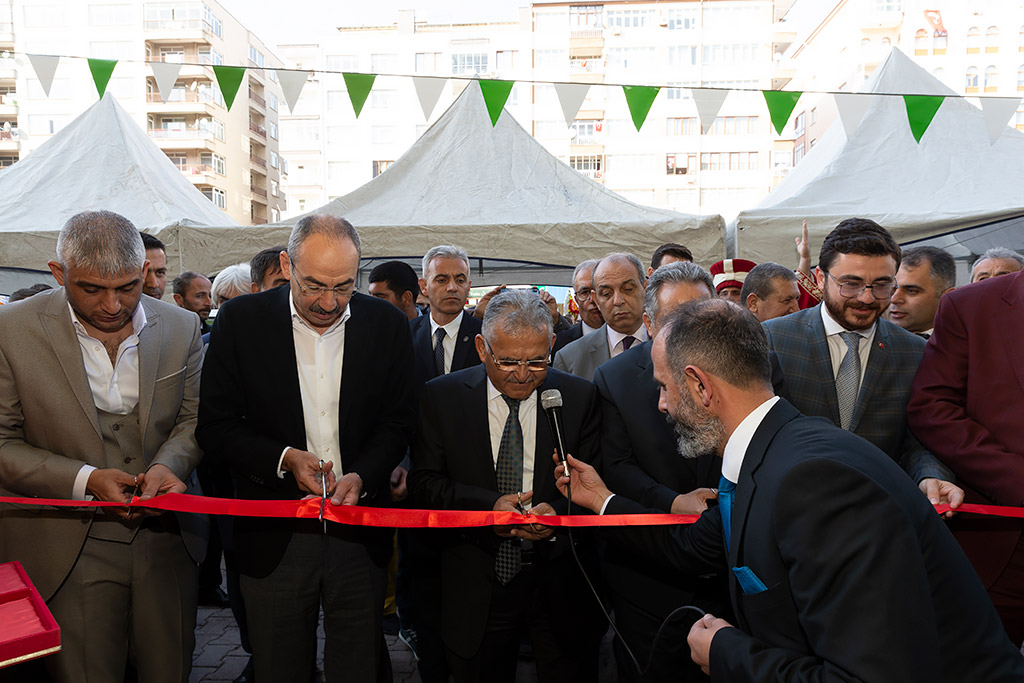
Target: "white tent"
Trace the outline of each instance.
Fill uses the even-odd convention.
[[[1,281],[17,277],[15,269],[46,271],[46,262],[54,258],[57,234],[68,218],[83,210],[109,210],[127,216],[137,227],[151,231],[162,229],[172,236],[176,226],[217,225],[234,224],[229,216],[211,203],[181,172],[117,102],[109,93],[27,157],[0,174],[0,268],[11,269]],[[0,285],[7,292],[12,287]],[[35,281],[39,277],[24,275]]]
[[[505,111],[493,128],[479,86],[475,81],[391,168],[361,187],[312,212],[344,216],[359,230],[365,259],[417,258],[437,244],[458,244],[467,250],[476,268],[488,262],[483,277],[474,276],[474,284],[485,284],[484,280],[516,282],[511,262],[573,268],[577,262],[613,251],[631,250],[645,260],[665,241],[687,244],[698,261],[708,264],[724,256],[724,222],[720,216],[697,217],[635,204],[578,173],[549,153]],[[259,228],[260,245],[250,241],[256,229],[246,229],[239,240],[218,229],[195,229],[182,236],[182,251],[207,260],[189,266],[207,271],[248,258],[259,248],[284,241],[296,219]],[[543,269],[522,277],[550,284],[568,283],[569,274]],[[185,243],[195,238],[211,248],[206,251]]]
[[[945,99],[919,144],[912,135],[903,98],[899,96],[875,97],[855,132],[848,138],[838,117],[812,150],[777,188],[755,208],[738,213],[736,255],[759,262],[791,263],[795,258],[793,238],[799,235],[802,220],[807,220],[814,256],[826,234],[842,219],[855,216],[870,218],[892,231],[897,240],[904,244],[946,235],[934,242],[964,256],[970,250],[979,253],[996,244],[1024,249],[1024,232],[1015,218],[1024,217],[1024,135],[1010,127],[991,145],[982,112],[968,101],[954,97]],[[866,84],[864,92],[898,94],[947,95],[956,94],[895,48]]]

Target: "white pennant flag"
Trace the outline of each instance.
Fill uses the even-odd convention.
[[[561,83],[554,83],[553,85],[561,106],[567,126],[571,126],[585,99],[591,84]]]
[[[980,101],[986,128],[992,145],[1003,134],[1010,119],[1017,110],[1021,102],[1021,98],[1003,98],[981,97]]]
[[[50,90],[59,61],[59,56],[39,55],[27,55],[47,97],[49,97]]]
[[[307,71],[301,71],[277,69],[276,74],[290,112],[293,113],[302,90],[311,72]]]
[[[169,62],[151,62],[150,64],[162,101],[166,103],[172,92],[182,65],[177,63]]]
[[[730,91],[718,89],[705,89],[691,88],[691,94],[697,109],[698,116],[701,122],[702,130],[704,134],[708,133],[716,118],[721,107]]]
[[[875,96],[866,94],[844,93],[837,93],[833,96],[847,139],[851,137],[858,127],[869,106],[874,102]]]
[[[413,77],[413,81],[415,88],[425,119],[429,120],[447,81],[445,78],[423,77]]]

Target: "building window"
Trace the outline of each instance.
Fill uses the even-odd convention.
[[[997,53],[999,50],[998,44],[999,40],[999,29],[995,26],[989,26],[986,32],[985,49],[985,53]]]
[[[668,30],[687,30],[698,28],[700,15],[698,9],[671,9],[668,13]]]
[[[374,144],[390,144],[394,142],[395,136],[395,127],[391,126],[371,126],[371,142]]]
[[[570,129],[571,142],[578,145],[595,144],[599,144],[598,136],[603,130],[603,120],[588,119],[575,121],[571,124]]]
[[[326,66],[327,70],[345,72],[359,70],[359,59],[358,55],[328,55],[326,59]]]
[[[274,93],[267,93],[268,106],[271,110],[278,111],[278,99]]]
[[[391,90],[371,90],[371,107],[375,109],[386,109],[392,107],[394,104],[395,91]]]
[[[998,71],[997,66],[991,65],[986,68],[984,75],[984,92],[997,92]]]
[[[371,71],[374,73],[392,73],[397,71],[397,64],[398,58],[396,54],[371,54]]]
[[[263,68],[264,64],[264,54],[253,46],[251,44],[249,47],[249,57],[250,61],[258,66],[258,67]]]
[[[223,65],[224,62],[223,57],[220,52],[210,47],[201,47],[198,52],[199,63],[209,65]]]
[[[1024,52],[1024,26],[1021,26],[1018,37],[1018,50]]]
[[[688,173],[689,169],[688,165],[689,161],[687,161],[695,155],[688,155],[684,153],[677,153],[673,154],[666,154],[666,175],[684,175]]]
[[[793,164],[796,165],[803,158],[804,154],[804,145],[802,142],[794,146],[793,157]]]
[[[899,12],[902,8],[902,4],[901,0],[875,0],[876,11],[881,12]]]
[[[211,8],[204,4],[203,8],[204,12],[204,29],[214,34],[219,37],[223,38],[223,25],[221,20],[213,13]]]
[[[884,36],[881,40],[881,44],[884,46],[891,46],[891,38],[888,36]]]
[[[516,69],[518,60],[518,51],[514,50],[496,51],[496,67],[499,74],[505,74]]]
[[[966,74],[965,91],[970,93],[971,92],[978,92],[978,69],[972,66],[967,69]]]
[[[670,118],[666,119],[667,126],[666,135],[672,136],[685,135],[691,135],[696,133],[698,129],[697,123],[697,119],[692,117],[686,118]]]
[[[697,64],[697,46],[683,45],[685,46],[669,46],[668,53],[668,61],[670,65],[675,66],[687,65],[694,66]]]
[[[538,50],[534,51],[534,56],[535,68],[539,69],[568,70],[568,54],[566,50],[561,50],[551,49],[549,50]]]
[[[570,27],[597,27],[601,25],[603,5],[577,5],[569,7],[569,13]]]
[[[276,140],[279,136],[278,131],[278,127],[276,122],[272,121],[268,123],[268,131],[269,137]]]
[[[941,31],[936,30],[933,37],[932,48],[933,55],[944,55],[947,51],[947,45],[948,39],[945,31],[939,32]]]
[[[226,209],[226,193],[221,189],[212,187],[208,187],[201,190],[204,195],[219,208]]]
[[[488,68],[488,53],[461,53],[459,54],[452,54],[452,74],[457,75],[476,75],[487,72]]]
[[[275,180],[270,180],[271,190],[271,196],[275,197],[279,197],[279,183]]]
[[[327,110],[337,110],[343,107],[347,99],[347,95],[346,91],[327,91]]]
[[[928,54],[928,31],[921,29],[915,32],[915,55],[924,55]]]
[[[1024,65],[1022,65],[1018,68],[1017,77],[1017,91],[1024,91]]]
[[[174,154],[168,153],[168,157],[171,162],[181,171],[185,171],[188,165],[187,161],[187,157],[184,153]]]
[[[279,168],[279,159],[278,154],[275,150],[270,150],[269,155],[270,166],[273,168]]]
[[[815,125],[816,121],[816,107],[813,107],[810,113],[810,123]]]
[[[805,130],[805,113],[801,112],[794,121],[794,135],[798,137],[804,134]]]
[[[600,155],[574,155],[569,157],[569,163],[570,167],[587,177],[594,179],[603,177],[604,156]]]
[[[429,52],[427,53],[416,53],[415,58],[415,73],[437,73],[441,60],[442,53],[437,52]]]
[[[700,169],[703,171],[716,171],[721,170],[721,153],[715,152],[710,153],[701,153],[700,158]]]
[[[651,10],[620,10],[607,12],[606,26],[610,28],[643,28],[651,24],[651,20],[655,13]]]
[[[389,168],[394,162],[394,160],[376,160],[372,162],[372,177],[375,178]]]
[[[91,5],[89,8],[89,24],[96,26],[123,26],[132,24],[134,19],[131,5]]]
[[[976,26],[975,26],[968,29],[967,36],[967,54],[976,54],[980,53],[981,35],[980,29]]]

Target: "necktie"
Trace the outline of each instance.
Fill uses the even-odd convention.
[[[509,414],[504,427],[500,444],[496,467],[496,475],[499,494],[504,495],[521,492],[523,469],[523,436],[519,416],[519,401],[503,395],[502,397],[508,406]],[[499,546],[495,568],[496,576],[503,585],[512,580],[521,569],[521,544],[519,539],[504,539]]]
[[[733,502],[733,498],[736,484],[722,476],[720,479],[718,493],[718,504],[722,525],[725,544],[727,552],[729,552],[731,531],[731,517]]]
[[[630,335],[625,337],[624,337],[622,341],[623,351],[627,350],[637,341],[636,337]]]
[[[854,332],[843,332],[839,334],[847,346],[847,351],[840,364],[836,380],[836,388],[840,414],[841,429],[849,429],[856,406],[859,393],[861,370],[859,347],[860,335]]]
[[[434,355],[435,365],[437,372],[437,376],[445,375],[445,355],[443,342],[446,337],[446,330],[442,327],[438,327],[435,333],[436,341],[434,348]]]

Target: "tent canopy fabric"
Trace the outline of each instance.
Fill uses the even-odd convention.
[[[354,191],[312,212],[344,216],[359,230],[365,257],[418,257],[437,244],[459,244],[474,258],[504,259],[572,267],[584,259],[599,257],[611,251],[632,251],[644,259],[665,242],[679,242],[690,248],[696,260],[708,264],[724,256],[724,220],[718,215],[699,217],[635,204],[587,178],[552,155],[504,110],[493,128],[478,83],[473,81],[450,107],[401,158],[385,172]],[[294,225],[295,219],[277,225]]]
[[[0,266],[45,270],[47,261],[54,259],[57,233],[69,217],[86,210],[109,210],[125,216],[141,229],[150,230],[173,226],[219,225],[236,224],[197,189],[108,92],[105,96],[24,159],[0,174]]]
[[[899,243],[914,242],[1024,215],[1024,135],[1008,126],[994,144],[990,143],[982,112],[962,97],[945,98],[919,144],[913,138],[902,96],[876,96],[853,135],[848,138],[838,117],[809,153],[764,201],[755,208],[740,212],[736,221],[737,255],[757,262],[772,261],[788,264],[794,260],[794,237],[799,236],[802,221],[806,219],[814,257],[827,233],[845,217],[868,217],[891,231]],[[895,48],[866,83],[864,93],[944,95],[956,94]]]

